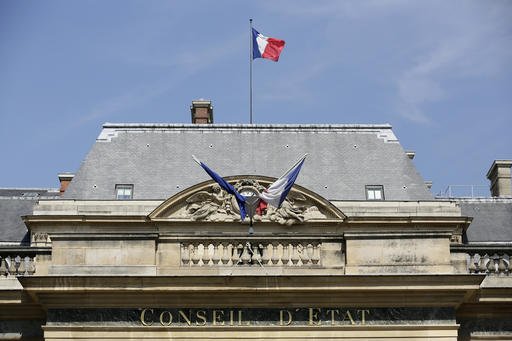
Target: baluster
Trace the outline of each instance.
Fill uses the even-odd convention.
[[[495,273],[496,274],[498,274],[498,268],[499,258],[500,258],[496,253],[489,258],[492,259],[493,263],[493,267],[491,271]]]
[[[6,263],[6,262],[5,258],[1,258],[0,256],[0,276],[2,277],[7,276],[8,270]]]
[[[25,276],[26,274],[26,259],[27,257],[22,258],[18,256],[19,258],[18,275],[21,276]]]
[[[27,270],[28,275],[31,276],[35,273],[35,257],[33,258],[29,257],[28,261]]]
[[[314,249],[314,247],[312,243],[308,243],[306,247],[306,253],[308,257],[308,261],[311,265],[313,263]]]
[[[297,249],[300,261],[302,266],[308,265],[309,259],[307,252],[307,244],[305,248],[304,246],[304,242],[298,242],[297,247]]]
[[[262,256],[261,254],[263,249],[263,245],[261,243],[256,245],[252,248],[253,253],[252,256],[253,265],[254,264],[258,264],[258,266],[261,262]]]
[[[243,265],[248,265],[251,260],[252,257],[249,250],[250,244],[248,241],[243,247],[243,251],[241,257],[241,258]]]
[[[469,255],[469,265],[468,267],[469,273],[473,274],[477,272],[477,267],[478,263],[476,259],[476,255]]]
[[[220,261],[221,256],[220,258],[219,246],[218,242],[214,242],[213,247],[213,252],[212,259],[213,265],[218,265],[218,264]]]
[[[300,260],[298,253],[297,247],[297,243],[296,242],[292,242],[291,247],[292,245],[291,260],[293,266],[298,266],[299,258]]]
[[[501,274],[505,274],[507,267],[503,257],[501,257],[499,258],[498,269],[498,273]]]
[[[20,269],[19,269],[21,265],[22,259],[19,255],[14,258],[15,261],[16,273],[17,276],[20,272]]]
[[[510,275],[512,272],[512,260],[510,256],[508,256],[508,274]]]
[[[487,269],[489,273],[490,274],[491,274],[496,272],[496,268],[494,256],[489,256],[489,262],[487,264]]]
[[[312,263],[315,265],[319,264],[320,258],[320,244],[318,243],[314,243],[313,246],[313,250],[311,258]]]
[[[16,270],[17,268],[15,258],[13,257],[8,256],[7,258],[9,266],[8,269],[8,274],[9,276],[13,276],[16,275]]]
[[[236,244],[235,242],[233,249],[233,257],[232,259],[233,265],[237,265],[241,263],[242,263],[242,261],[241,257],[243,253],[244,249],[244,245],[241,243]]]
[[[269,248],[269,244],[260,244],[260,248],[262,249],[262,255],[261,260],[262,258],[262,263],[263,265],[267,265],[270,261]]]
[[[196,242],[192,243],[191,244],[193,249],[192,250],[192,255],[191,259],[192,261],[192,265],[197,266],[199,266],[200,257],[199,256],[199,246],[200,244]]]
[[[486,261],[485,256],[480,256],[478,271],[480,273],[486,273],[487,269],[486,265]]]
[[[281,260],[283,265],[283,266],[287,266],[290,261],[290,247],[289,243],[285,243],[287,242],[283,243],[283,252]]]
[[[186,266],[190,266],[190,249],[188,244],[182,243],[181,246],[181,260],[183,265]]]
[[[229,255],[228,254],[228,249],[229,243],[222,242],[221,244],[222,246],[223,251],[222,252],[221,262],[223,265],[227,265],[230,259]]]
[[[272,246],[271,265],[277,265],[280,259],[278,252],[278,244],[280,244],[276,241],[272,241]]]
[[[203,243],[203,247],[202,260],[203,266],[211,265],[210,264],[209,246],[210,245],[208,242],[204,242],[206,243]]]

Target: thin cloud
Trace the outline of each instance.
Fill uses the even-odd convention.
[[[193,77],[203,70],[236,53],[236,47],[243,38],[241,35],[236,37],[206,47],[202,46],[201,51],[192,51],[185,53],[178,54],[174,57],[170,57],[166,62],[158,58],[140,58],[128,57],[125,61],[148,64],[155,66],[160,66],[167,69],[163,72],[168,73],[171,66],[173,71],[172,77],[168,77],[164,80],[158,80],[151,84],[141,85],[135,86],[121,94],[105,100],[98,104],[74,123],[71,127],[75,128],[93,120],[98,120],[102,118],[111,116],[147,102],[165,93],[178,86],[191,77]]]
[[[115,114],[126,110],[134,106],[142,104],[170,90],[177,83],[175,78],[172,83],[156,84],[141,86],[130,90],[123,94],[108,99],[93,107],[89,112],[78,119],[72,126],[72,128],[80,127],[86,123],[95,120],[105,117],[111,116]]]
[[[401,116],[414,122],[426,124],[433,120],[426,106],[450,99],[455,91],[452,81],[467,82],[499,76],[512,70],[512,6],[510,2],[491,2],[469,1],[463,2],[464,6],[457,2],[433,1],[427,3],[398,0],[374,1],[324,1],[312,3],[308,1],[301,1],[297,6],[291,6],[287,3],[264,5],[266,10],[285,16],[294,17],[309,24],[322,25],[324,29],[318,29],[319,34],[324,32],[327,44],[324,48],[323,55],[339,55],[342,49],[337,37],[348,37],[346,31],[358,34],[355,47],[346,46],[357,53],[371,52],[379,54],[381,59],[385,61],[386,69],[380,70],[370,65],[363,69],[356,59],[350,60],[354,68],[360,68],[369,81],[376,83],[387,83],[388,87],[395,90],[394,97],[389,102],[396,103],[395,108]],[[305,95],[304,87],[290,83],[289,94]],[[374,28],[387,25],[388,35],[381,35]],[[386,41],[375,41],[376,35],[385,37],[391,45],[386,45]],[[363,27],[355,25],[366,21],[370,26]],[[286,95],[286,91],[275,95],[270,95],[278,98]],[[383,73],[387,75],[387,79],[382,78]]]
[[[430,103],[438,102],[450,96],[450,91],[445,84],[449,81],[454,79],[460,81],[475,81],[479,77],[489,77],[498,76],[502,70],[511,70],[512,46],[512,27],[506,19],[508,10],[502,11],[498,8],[485,8],[475,7],[471,12],[461,13],[456,23],[449,25],[442,25],[453,28],[449,31],[445,30],[433,31],[439,43],[425,51],[414,65],[402,71],[396,82],[399,100],[398,109],[402,116],[413,121],[421,123],[427,123],[432,119],[424,111],[424,106]],[[453,20],[448,15],[441,19],[448,21]],[[428,31],[420,33],[427,35]]]
[[[266,92],[261,95],[261,98],[265,100],[291,101],[295,101],[299,98],[303,100],[308,99],[312,97],[312,90],[311,88],[312,80],[319,78],[325,71],[328,67],[328,63],[318,63],[320,64],[312,65],[307,69],[301,72],[296,72],[290,77],[278,80],[265,86]]]

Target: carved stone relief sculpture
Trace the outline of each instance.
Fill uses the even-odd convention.
[[[174,216],[199,221],[226,222],[239,220],[239,208],[233,196],[222,190],[218,184],[212,184],[212,185],[198,192],[192,194],[186,198],[184,207],[177,210]],[[292,190],[279,208],[267,205],[261,201],[254,217],[254,221],[267,221],[289,226],[295,224],[300,224],[310,220],[327,218],[320,208],[315,205],[312,200],[301,193]],[[256,180],[252,179],[241,179],[234,186],[238,192],[245,196],[257,195],[266,188]]]

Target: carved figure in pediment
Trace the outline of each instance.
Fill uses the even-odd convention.
[[[304,222],[304,217],[303,213],[305,209],[306,198],[301,194],[296,194],[294,195],[289,195],[289,197],[282,202],[281,206],[277,209],[273,208],[267,209],[267,214],[270,220],[282,224],[290,226],[291,225]]]
[[[186,204],[177,214],[183,217],[188,217],[193,220],[214,221],[235,221],[239,219],[239,210],[238,205],[234,197],[226,192],[216,183],[207,188],[191,195],[185,200]],[[326,217],[317,206],[314,206],[310,199],[301,193],[291,191],[278,209],[261,201],[253,218],[256,221],[271,221],[280,224],[290,226],[296,224],[301,224],[311,219],[325,219]],[[253,179],[241,179],[234,186],[239,193],[245,196],[259,195],[266,188],[257,181]]]
[[[201,191],[194,194],[186,199],[187,206],[186,207],[186,212],[190,215],[193,220],[204,220],[210,217],[214,214],[229,215],[231,212],[231,206],[229,202],[230,200],[217,184],[211,185],[210,191]]]

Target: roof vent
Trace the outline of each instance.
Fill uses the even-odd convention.
[[[512,164],[512,160],[495,160],[487,173],[487,177],[491,183],[491,193],[493,197],[508,197],[512,196],[511,170]]]
[[[192,101],[191,110],[191,118],[193,124],[209,124],[213,123],[213,108],[212,104],[210,100],[199,99]]]
[[[405,152],[409,159],[413,160],[415,156],[415,152],[413,151],[407,151]]]

